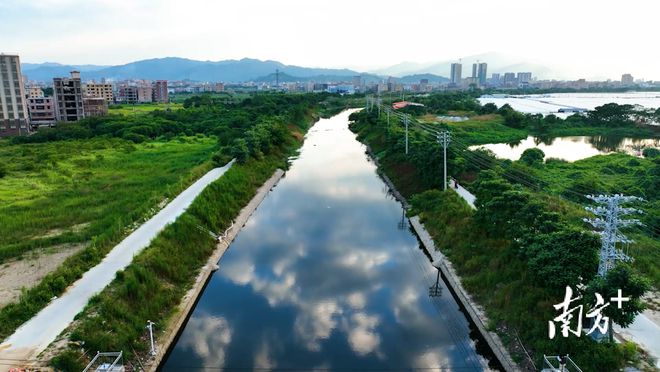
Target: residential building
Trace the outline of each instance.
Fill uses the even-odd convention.
[[[114,103],[114,97],[113,88],[112,84],[108,83],[88,83],[83,86],[83,95],[86,97],[93,97],[102,98],[106,100],[108,104]]]
[[[101,97],[83,97],[83,105],[84,109],[85,117],[93,117],[104,116],[108,114],[108,102],[105,98]]]
[[[148,103],[153,101],[153,89],[151,85],[142,84],[137,86],[137,102],[140,103]]]
[[[479,85],[482,86],[486,84],[487,76],[487,63],[478,63],[478,71],[477,76]]]
[[[29,114],[31,127],[35,128],[41,126],[51,126],[56,121],[55,106],[53,97],[45,97],[32,97],[28,98]]]
[[[44,97],[44,93],[41,87],[36,86],[32,86],[28,88],[28,98],[37,98]]]
[[[152,101],[157,102],[164,103],[169,102],[168,91],[168,82],[165,80],[158,80],[153,82],[152,89],[152,95],[153,93]]]
[[[137,93],[138,95],[138,90],[136,86],[121,85],[118,89],[116,100],[119,104],[120,103],[134,104],[138,102]]]
[[[54,78],[53,81],[54,85],[53,90],[55,101],[55,111],[57,121],[71,122],[80,120],[84,117],[84,113],[82,95],[82,86],[80,76],[80,72],[76,71],[72,71],[70,77]]]
[[[478,63],[473,63],[472,68],[472,73],[471,77],[476,79],[478,75]]]
[[[216,92],[223,92],[225,89],[225,87],[223,83],[217,82],[219,83],[215,83],[214,90]]]
[[[633,76],[630,74],[623,74],[621,78],[621,85],[625,86],[629,86],[633,85],[634,81]]]
[[[0,137],[15,135],[27,134],[30,130],[28,123],[29,119],[25,90],[21,70],[19,56],[0,54]]]
[[[461,85],[462,73],[462,64],[458,63],[453,63],[451,64],[450,85],[454,86],[458,86]]]

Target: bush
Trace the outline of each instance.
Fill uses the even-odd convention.
[[[541,150],[537,148],[531,148],[524,150],[520,158],[520,161],[530,166],[534,166],[542,164],[545,156],[545,153]]]
[[[646,148],[644,149],[643,149],[642,153],[645,158],[651,158],[658,157],[660,154],[660,150],[656,148]]]
[[[6,176],[8,172],[6,166],[4,164],[0,164],[0,178],[4,178]]]

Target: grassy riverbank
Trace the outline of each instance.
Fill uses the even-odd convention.
[[[137,358],[146,359],[148,348],[145,338],[145,323],[147,319],[157,322],[159,329],[165,329],[183,296],[192,285],[199,272],[218,243],[204,230],[220,232],[225,230],[244,205],[248,203],[258,187],[262,185],[278,167],[285,167],[284,153],[270,155],[265,158],[235,165],[218,180],[205,189],[184,214],[168,227],[141,253],[136,257],[127,269],[118,273],[116,279],[98,295],[94,297],[69,330],[71,342],[84,342],[85,350],[124,350],[124,363],[129,362],[135,366],[139,365]],[[52,360],[53,365],[65,371],[80,371],[86,362],[81,358],[80,349],[72,345]]]
[[[43,249],[58,250],[71,244],[86,243],[86,247],[68,259],[58,268],[30,289],[24,290],[19,300],[0,309],[0,339],[4,339],[21,324],[30,318],[104,257],[108,250],[159,209],[168,198],[172,198],[215,165],[223,164],[238,153],[260,159],[287,144],[282,138],[292,129],[302,139],[301,131],[310,121],[310,116],[330,95],[256,94],[238,102],[211,101],[190,97],[183,103],[187,108],[171,111],[156,110],[138,115],[112,115],[100,118],[92,118],[39,131],[31,136],[0,140],[0,155],[7,160],[0,167],[0,212],[0,260],[14,259]],[[325,104],[327,110],[337,109],[338,102]]]
[[[469,151],[466,145],[526,136],[532,131],[529,127],[513,128],[505,124],[506,119],[498,114],[473,115],[469,121],[447,124],[433,123],[431,118],[418,112],[418,119],[439,128],[450,128],[455,139],[448,154],[449,173],[477,193],[481,213],[475,213],[459,198],[451,192],[428,191],[441,188],[442,166],[442,148],[420,126],[412,126],[409,138],[409,154],[405,155],[404,132],[400,124],[388,125],[384,114],[379,119],[374,111],[354,114],[351,129],[358,134],[358,139],[370,146],[378,159],[381,167],[401,192],[411,200],[414,208],[412,213],[419,214],[440,248],[452,261],[468,290],[486,310],[492,329],[496,329],[514,357],[530,370],[539,366],[543,354],[569,353],[585,371],[615,370],[640,358],[634,345],[599,344],[586,337],[548,340],[548,322],[557,315],[552,305],[561,302],[562,289],[569,283],[574,287],[581,280],[587,282],[594,278],[597,261],[596,254],[599,244],[596,237],[588,238],[580,232],[587,229],[581,219],[588,216],[584,210],[582,196],[586,192],[624,192],[647,197],[651,203],[657,203],[658,162],[653,159],[640,159],[621,154],[596,157],[573,163],[558,161],[530,164],[523,162],[501,161],[485,153]],[[658,239],[651,236],[653,230],[638,232],[638,244],[629,252],[637,259],[633,269],[646,274],[658,285]],[[521,341],[531,356],[531,361],[521,347]],[[595,187],[588,191],[584,187],[595,183]],[[585,243],[573,243],[585,238]],[[658,209],[651,204],[650,211]]]
[[[77,344],[81,342],[86,350],[124,350],[124,361],[139,365],[138,359],[147,357],[146,335],[144,327],[146,319],[154,321],[164,330],[175,313],[180,301],[215,248],[217,243],[207,231],[223,232],[253,196],[256,191],[278,168],[287,168],[287,159],[301,144],[310,123],[315,120],[313,111],[308,111],[302,120],[276,124],[280,128],[287,128],[282,140],[264,152],[251,149],[247,158],[235,165],[220,178],[205,189],[184,214],[162,232],[143,252],[138,255],[127,269],[119,273],[114,281],[100,294],[94,298],[69,329],[69,339],[76,343],[61,352],[52,361],[53,365],[66,371],[78,370],[84,362]],[[98,327],[99,321],[103,321],[103,327]]]

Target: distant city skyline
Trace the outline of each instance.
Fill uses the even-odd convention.
[[[239,2],[216,2],[205,0],[189,0],[185,4],[172,0],[43,0],[39,1],[3,0],[0,4],[0,34],[5,35],[0,52],[20,54],[22,62],[41,63],[116,65],[138,60],[170,56],[213,61],[248,57],[308,67],[349,68],[364,72],[374,71],[410,60],[420,65],[453,60],[490,51],[518,57],[521,62],[546,66],[555,73],[557,78],[618,79],[625,73],[648,80],[660,80],[659,51],[653,47],[657,33],[654,16],[660,12],[660,5],[642,0],[629,0],[623,9],[617,1],[524,1],[520,0],[443,2],[416,0],[406,2],[376,1],[321,0],[312,2],[291,0],[277,1],[244,0]]]

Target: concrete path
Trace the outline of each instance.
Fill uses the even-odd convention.
[[[660,368],[660,326],[643,313],[637,315],[637,316],[632,324],[627,328],[622,328],[617,325],[614,326],[614,331],[625,339],[635,342],[649,353],[655,360],[656,367]]]
[[[472,194],[466,189],[459,185],[456,188],[457,184],[456,180],[452,178],[449,183],[449,187],[465,200],[472,209],[476,209],[475,203],[476,197],[476,196]]]
[[[116,272],[125,268],[130,264],[134,257],[150,244],[151,240],[169,224],[173,222],[190,206],[193,201],[208,185],[222,176],[233,164],[233,160],[225,166],[211,170],[179,195],[163,209],[114,247],[100,263],[85,273],[82,277],[66,290],[63,295],[50,303],[35,316],[20,327],[0,345],[0,360],[12,360],[19,361],[32,360],[52,342],[73,320],[75,315],[82,311],[92,296],[100,292],[114,279]],[[6,366],[0,364],[0,372]]]

